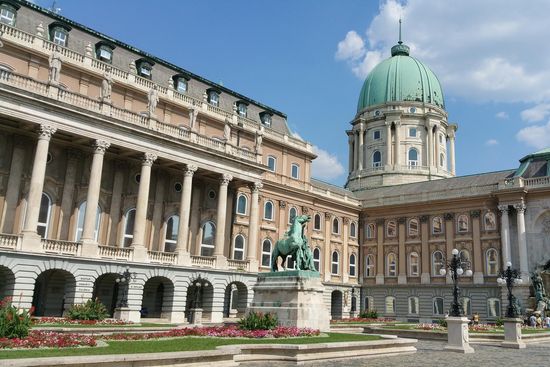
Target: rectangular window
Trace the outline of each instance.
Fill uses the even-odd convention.
[[[15,13],[12,9],[8,8],[5,5],[0,8],[0,23],[9,24],[7,25],[14,26],[15,22]]]
[[[146,77],[150,77],[151,75],[151,69],[145,66],[142,66],[140,69],[140,75]]]
[[[185,93],[187,90],[187,81],[184,79],[181,78],[177,80],[176,90],[181,93]]]
[[[270,114],[266,112],[260,114],[261,123],[265,126],[267,127],[271,127],[272,119]]]
[[[67,34],[65,30],[59,29],[55,29],[54,32],[54,36],[52,41],[56,44],[64,47],[65,45],[66,47],[67,35]]]
[[[488,308],[488,317],[491,318],[496,318],[500,317],[501,313],[501,309],[500,300],[495,298],[492,298],[487,300]]]
[[[380,140],[381,138],[381,134],[380,130],[377,130],[373,132],[373,139],[376,140]]]
[[[417,315],[419,313],[418,308],[418,297],[410,297],[409,300],[409,314],[413,315]]]
[[[243,103],[239,103],[238,106],[238,114],[243,117],[246,117],[247,115],[247,106]]]
[[[299,166],[296,164],[292,164],[291,167],[291,177],[294,179],[299,179]]]
[[[394,314],[395,312],[395,298],[391,296],[387,297],[386,296],[385,308],[386,314]]]
[[[101,48],[99,51],[99,55],[100,59],[107,61],[111,61],[112,59],[112,51],[108,50],[105,48]]]
[[[417,137],[417,129],[415,128],[409,128],[409,137],[417,138],[415,137]]]
[[[438,297],[433,300],[433,314],[436,315],[443,315],[443,298],[439,297]]]
[[[208,102],[212,105],[218,107],[219,105],[219,95],[218,93],[214,91],[210,91],[208,95]]]

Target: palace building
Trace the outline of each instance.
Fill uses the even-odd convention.
[[[36,315],[60,316],[73,305],[98,297],[112,313],[126,294],[119,282],[124,270],[133,274],[126,292],[132,320],[155,318],[184,323],[191,309],[201,306],[205,323],[243,315],[252,299],[257,272],[270,270],[271,252],[295,215],[309,214],[312,218],[305,231],[325,287],[325,302],[333,319],[352,317],[361,309],[377,309],[381,316],[423,321],[441,318],[449,308],[451,297],[450,279],[438,273],[455,247],[470,265],[474,275],[461,278],[464,310],[490,320],[500,317],[507,296],[496,282],[498,273],[509,260],[526,276],[550,253],[550,150],[544,150],[523,158],[518,169],[455,178],[455,136],[458,125],[448,122],[442,87],[430,68],[411,56],[408,47],[400,41],[385,60],[368,75],[360,94],[357,112],[348,130],[349,174],[345,189],[311,178],[311,164],[315,157],[311,144],[293,136],[284,113],[170,63],[23,0],[0,0],[0,298],[11,296],[20,307],[36,307]],[[526,306],[530,292],[527,285],[520,290]],[[291,257],[281,267],[294,268]]]

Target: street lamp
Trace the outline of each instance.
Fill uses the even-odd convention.
[[[520,311],[517,306],[516,297],[512,294],[512,290],[515,284],[516,285],[522,284],[523,280],[521,278],[520,272],[516,269],[511,268],[512,265],[510,261],[506,263],[507,268],[499,273],[499,277],[497,279],[497,283],[502,286],[505,285],[507,286],[508,294],[508,306],[506,316],[508,318],[515,318],[520,315]]]
[[[124,272],[118,274],[118,277],[114,281],[119,285],[119,289],[122,288],[122,295],[117,305],[118,308],[128,307],[128,288],[131,281],[136,278],[136,273],[130,272],[128,265]]]
[[[207,288],[209,286],[209,282],[205,279],[202,279],[200,275],[199,275],[195,281],[194,284],[196,289],[195,290],[195,307],[193,308],[202,308],[202,296],[203,290]]]
[[[444,267],[440,270],[440,274],[444,277],[447,273],[446,267],[448,267],[453,281],[453,300],[450,311],[450,316],[455,317],[461,317],[463,314],[463,308],[458,299],[460,292],[458,285],[458,278],[463,275],[468,276],[468,277],[472,276],[472,272],[470,268],[471,265],[469,261],[464,261],[460,259],[459,252],[457,249],[452,249],[452,259],[449,261],[443,260]]]

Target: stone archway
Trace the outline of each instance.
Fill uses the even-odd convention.
[[[4,266],[0,266],[0,301],[7,297],[13,297],[13,291],[15,283],[15,276],[13,272],[9,268]]]
[[[34,316],[50,316],[59,317],[63,316],[66,312],[74,303],[76,283],[75,277],[67,271],[58,269],[51,269],[43,272],[37,277],[35,284],[32,304],[35,308]]]
[[[334,320],[342,319],[343,305],[343,296],[342,292],[338,290],[334,290],[331,294],[331,319]]]
[[[97,299],[105,306],[108,312],[110,317],[113,317],[115,308],[117,307],[119,300],[120,293],[119,290],[119,283],[116,282],[116,280],[120,275],[116,273],[105,273],[97,278],[94,284],[92,298]]]
[[[188,322],[194,322],[191,310],[197,308],[202,308],[202,320],[209,321],[211,320],[213,306],[214,292],[214,288],[211,282],[203,278],[199,279],[196,278],[191,281],[188,287],[186,301],[185,316]]]
[[[234,318],[241,317],[245,314],[247,306],[248,290],[245,284],[241,282],[235,281],[227,285],[224,295],[224,307],[223,311],[226,318]]]
[[[158,318],[169,319],[172,311],[174,294],[174,284],[170,279],[160,276],[156,276],[147,280],[144,285],[141,309],[141,317],[146,318]]]

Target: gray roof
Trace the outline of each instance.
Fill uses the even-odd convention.
[[[324,181],[318,180],[320,179],[311,178],[311,184],[315,187],[324,190],[328,190],[341,195],[346,195],[351,198],[356,198],[356,197],[355,193],[349,190],[333,184],[328,183]]]

